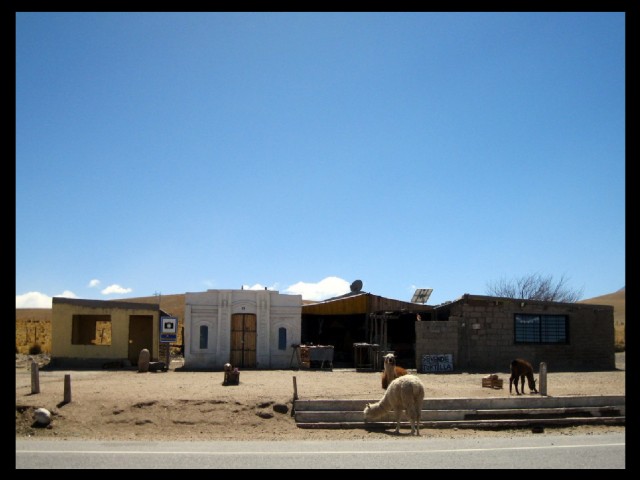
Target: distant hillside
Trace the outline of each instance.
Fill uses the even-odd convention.
[[[625,313],[626,297],[625,287],[613,293],[579,301],[578,303],[592,304],[609,305],[614,306],[614,319],[615,343],[616,351],[624,351],[626,346],[625,325],[626,311]]]
[[[622,289],[612,293],[580,301],[576,303],[610,305],[614,307],[614,323],[617,325],[625,325],[625,311],[626,297],[625,288],[623,287]]]
[[[173,294],[171,295],[166,295],[132,298],[123,299],[121,300],[137,303],[158,303],[159,299],[160,309],[169,315],[178,319],[178,327],[176,344],[180,345],[184,342],[182,337],[184,322],[185,300],[185,294]]]
[[[48,308],[30,308],[26,309],[16,309],[16,353],[28,354],[30,349],[36,345],[39,345],[42,351],[46,353],[50,352],[51,346],[51,327],[52,309]]]
[[[172,316],[178,317],[181,322],[184,316],[185,302],[185,294],[173,294],[169,295],[142,297],[121,299],[125,301],[137,303],[157,303],[159,299],[160,309]]]
[[[23,309],[16,309],[16,320],[30,321],[50,321],[52,316],[52,308],[25,308]]]

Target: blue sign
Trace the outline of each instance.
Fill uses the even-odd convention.
[[[160,336],[160,342],[163,343],[175,343],[177,339],[177,334],[173,333],[161,333]]]
[[[177,333],[178,319],[175,317],[163,316],[159,319],[161,320],[160,329],[161,334],[169,333],[173,333],[173,334]]]

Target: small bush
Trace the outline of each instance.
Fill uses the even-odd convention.
[[[32,355],[37,355],[41,353],[42,353],[42,349],[40,345],[36,343],[37,344],[33,344],[29,349],[29,354]]]

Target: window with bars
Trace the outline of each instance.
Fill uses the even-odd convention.
[[[568,344],[568,316],[564,315],[543,315],[521,314],[515,314],[514,321],[514,340],[516,344],[532,343],[547,344]]]

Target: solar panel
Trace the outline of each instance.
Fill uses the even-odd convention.
[[[423,304],[427,302],[433,290],[433,289],[428,288],[430,289],[416,289],[416,290],[411,300],[411,303],[419,303]]]

